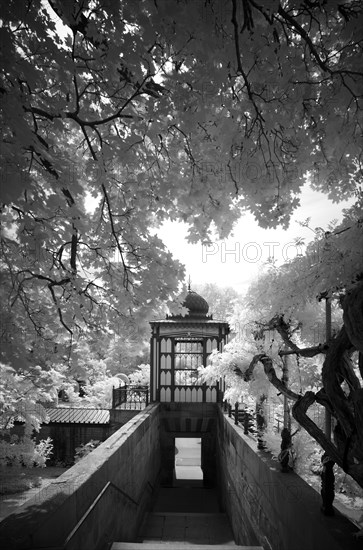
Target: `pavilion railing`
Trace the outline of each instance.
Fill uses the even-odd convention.
[[[118,408],[134,410],[135,409],[142,409],[149,405],[149,387],[145,385],[125,385],[117,388],[113,388],[112,397],[112,409]]]
[[[209,402],[222,404],[223,400],[223,393],[218,382],[217,384],[209,386],[206,384],[183,385],[179,384],[174,386],[166,385],[161,385],[157,393],[157,400],[161,402],[197,403],[202,403]]]

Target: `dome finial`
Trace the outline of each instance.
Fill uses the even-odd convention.
[[[188,281],[188,290],[190,293],[191,289],[191,278],[189,274]]]

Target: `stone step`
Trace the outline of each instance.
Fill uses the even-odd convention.
[[[232,550],[263,550],[263,546],[240,546],[234,545],[234,546],[222,544],[223,545],[195,544],[191,544],[183,542],[166,542],[158,541],[157,543],[153,542],[134,543],[130,542],[114,542],[112,545],[110,550],[161,550],[159,549],[168,550]]]
[[[218,513],[220,510],[217,492],[215,489],[207,489],[202,486],[196,486],[188,487],[182,484],[177,487],[167,488],[163,487],[159,489],[158,493],[154,500],[153,511],[156,512],[164,512],[164,511],[180,513]]]
[[[177,513],[155,512],[148,515],[143,526],[140,530],[138,540],[151,543],[163,542],[178,543],[191,543],[195,545],[206,545],[210,544],[235,546],[233,534],[230,525],[229,520],[226,514],[206,513]]]

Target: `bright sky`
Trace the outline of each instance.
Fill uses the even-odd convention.
[[[306,244],[314,238],[313,230],[300,226],[297,222],[312,218],[309,225],[313,229],[320,227],[325,229],[332,220],[336,219],[341,222],[343,214],[343,209],[349,207],[351,202],[332,203],[323,193],[314,192],[306,185],[300,198],[301,206],[296,210],[288,230],[279,229],[273,230],[260,228],[251,213],[244,215],[235,227],[234,236],[224,241],[215,241],[212,246],[188,244],[186,240],[187,225],[175,222],[168,222],[164,223],[158,234],[173,255],[185,265],[187,275],[191,277],[192,289],[194,284],[214,283],[222,287],[230,286],[242,294],[246,291],[251,281],[256,277],[269,257],[273,255],[278,264],[282,264],[288,259],[292,259],[300,252],[304,252],[304,247],[298,247],[294,244],[296,238],[302,238]]]

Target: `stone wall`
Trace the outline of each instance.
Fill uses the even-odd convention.
[[[40,491],[34,498],[29,500],[13,514],[0,523],[0,547],[9,550],[45,548],[63,548],[67,550],[102,550],[107,547],[108,542],[118,540],[131,541],[135,539],[145,512],[150,506],[160,470],[159,418],[158,409],[159,405],[155,404],[148,407],[113,434],[96,449],[81,461],[67,471],[48,487]]]
[[[357,550],[362,546],[353,536],[357,528],[337,511],[335,517],[326,517],[320,512],[321,496],[295,473],[282,474],[280,470],[279,463],[271,458],[270,454],[257,450],[256,442],[249,436],[244,436],[241,426],[235,426],[233,420],[228,418],[219,409],[218,416],[217,445],[217,462],[222,505],[228,514],[237,544],[241,544],[248,539],[250,545],[262,545],[265,550],[348,550]]]

